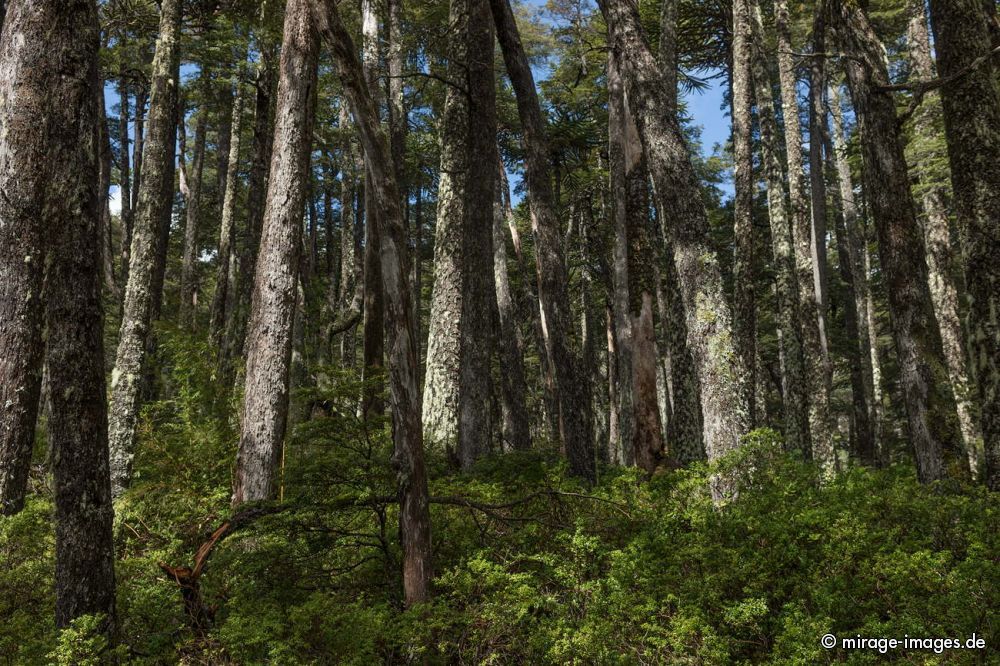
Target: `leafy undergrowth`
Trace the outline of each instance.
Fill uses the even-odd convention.
[[[831,482],[819,485],[814,468],[783,455],[773,432],[755,431],[732,468],[756,470],[741,478],[739,498],[718,510],[707,495],[708,469],[673,471],[642,483],[632,471],[604,468],[598,486],[588,490],[567,477],[558,457],[544,451],[485,459],[471,475],[456,475],[432,455],[432,512],[435,558],[434,601],[410,610],[401,609],[398,546],[386,424],[363,423],[354,416],[354,398],[362,387],[345,374],[321,378],[338,390],[297,395],[294,418],[298,420],[285,460],[281,510],[264,514],[216,545],[201,579],[201,597],[213,620],[203,633],[192,628],[177,585],[158,565],[190,566],[198,547],[226,516],[235,437],[227,405],[199,412],[194,406],[211,400],[175,376],[178,399],[147,409],[137,484],[117,506],[116,541],[121,647],[129,663],[246,664],[404,663],[603,664],[876,663],[891,658],[911,663],[988,663],[989,651],[826,651],[819,643],[823,634],[876,637],[981,637],[992,651],[1000,645],[1000,536],[997,499],[978,487],[948,483],[922,488],[908,465],[882,470],[850,469]],[[100,663],[104,643],[88,633],[87,619],[59,635],[52,625],[53,538],[50,497],[34,495],[23,512],[0,523],[0,663]]]

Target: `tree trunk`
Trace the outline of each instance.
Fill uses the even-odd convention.
[[[929,286],[952,390],[955,396],[960,430],[970,469],[975,477],[981,464],[979,450],[981,434],[973,402],[974,388],[970,381],[966,363],[967,346],[960,317],[960,298],[956,278],[956,267],[945,200],[947,193],[942,174],[932,173],[930,165],[943,162],[945,150],[939,143],[941,105],[937,91],[928,91],[914,115],[914,156],[911,160],[922,195],[921,200],[923,215],[920,219],[927,255]],[[907,32],[908,54],[913,80],[928,81],[935,77],[924,2],[909,0],[910,19]]]
[[[799,300],[799,316],[805,373],[809,398],[809,436],[811,457],[827,470],[833,461],[833,426],[830,411],[830,386],[828,378],[824,340],[825,334],[821,327],[821,306],[816,288],[813,255],[812,225],[804,191],[804,164],[802,152],[802,136],[797,99],[797,86],[790,33],[787,0],[776,0],[774,7],[777,30],[777,55],[788,170],[789,193]]]
[[[505,222],[513,215],[510,202],[509,186],[502,161],[497,158],[496,201],[494,206],[493,243],[493,260],[499,328],[500,382],[502,409],[502,450],[528,450],[531,446],[530,421],[526,403],[528,392],[524,364],[524,346],[510,287],[507,263],[506,235],[504,231]]]
[[[409,274],[405,221],[400,208],[400,196],[392,168],[388,141],[381,129],[376,106],[368,89],[354,45],[342,22],[334,0],[325,0],[322,12],[319,0],[313,0],[315,18],[333,54],[338,73],[359,128],[375,190],[375,199],[382,213],[378,219],[383,226],[381,254],[387,298],[387,315],[393,329],[389,368],[393,412],[394,462],[399,480],[400,529],[403,551],[403,581],[405,602],[409,606],[429,600],[432,575],[429,498],[423,452],[420,400],[418,346],[414,335],[411,294],[406,281]]]
[[[157,285],[162,289],[162,273],[157,281],[158,256],[166,252],[162,242],[164,221],[168,221],[172,202],[177,91],[178,44],[180,35],[181,12],[178,0],[164,0],[161,5],[160,30],[154,57],[148,135],[145,139],[143,166],[143,184],[140,190],[131,244],[129,277],[126,289],[115,366],[112,376],[109,420],[112,490],[115,496],[121,495],[131,478],[140,400],[140,389],[144,374],[151,321],[160,300]]]
[[[555,198],[552,188],[551,169],[545,126],[532,74],[508,0],[490,0],[498,37],[510,79],[514,89],[524,136],[526,155],[526,177],[531,207],[532,228],[535,236],[539,302],[547,354],[554,374],[559,408],[560,439],[567,455],[571,472],[575,475],[593,481],[596,473],[593,444],[582,382],[581,360],[572,349],[570,340],[572,324],[570,315],[567,270],[564,259]]]
[[[649,164],[661,219],[671,220],[670,233],[688,326],[688,345],[696,364],[700,386],[705,447],[710,460],[716,460],[738,447],[748,425],[747,406],[738,384],[745,371],[733,345],[731,314],[724,296],[721,272],[708,240],[708,222],[698,180],[690,159],[689,152],[677,121],[664,111],[670,106],[666,99],[665,82],[641,33],[637,8],[633,0],[616,3],[601,2],[601,7],[608,21],[612,48],[616,49],[624,68],[627,95]],[[728,481],[719,477],[713,481],[713,496],[719,500],[732,492]]]
[[[308,0],[290,0],[286,9],[280,61],[273,150],[246,347],[246,373],[241,435],[234,476],[233,505],[274,498],[275,482],[285,434],[289,404],[289,370],[302,226],[312,134],[318,42]]]
[[[612,175],[612,192],[616,234],[616,300],[625,300],[619,304],[619,358],[626,361],[619,365],[619,376],[629,383],[620,392],[628,398],[621,401],[619,430],[620,446],[634,462],[648,474],[652,474],[662,455],[663,441],[656,389],[657,358],[652,307],[655,290],[654,270],[648,258],[653,254],[647,170],[638,133],[621,80],[620,66],[613,51],[609,53],[609,165]]]
[[[236,231],[236,217],[239,159],[241,144],[242,116],[244,97],[243,86],[237,75],[234,84],[236,89],[233,97],[231,113],[232,117],[226,125],[230,128],[230,136],[228,141],[229,153],[225,162],[228,172],[223,180],[226,184],[223,196],[222,213],[217,258],[215,291],[212,303],[210,329],[212,337],[220,351],[220,359],[225,365],[228,355],[223,351],[227,345],[227,341],[223,339],[227,310],[233,308],[234,290],[230,282],[231,264],[237,260],[233,248]]]
[[[343,145],[344,165],[341,175],[341,244],[340,249],[341,265],[340,289],[338,298],[341,321],[347,321],[353,318],[359,319],[363,305],[363,278],[361,274],[359,256],[361,251],[359,230],[360,222],[356,220],[354,206],[355,194],[355,166],[357,159],[354,153],[351,139],[346,137]],[[340,358],[343,366],[350,367],[354,366],[356,346],[355,335],[356,325],[351,325],[341,336]],[[350,122],[347,105],[343,104],[340,110],[339,123],[340,129],[346,129]]]
[[[494,203],[496,190],[497,138],[496,87],[494,69],[494,31],[488,0],[454,0],[463,4],[468,18],[466,57],[469,132],[465,142],[467,170],[462,228],[462,301],[460,345],[459,418],[459,460],[463,469],[468,470],[480,458],[488,452],[493,435],[492,405],[493,389],[491,363],[497,342],[493,332],[493,317],[496,289],[493,270],[482,270],[493,262]]]
[[[440,160],[433,266],[434,273],[428,327],[426,365],[423,394],[423,416],[424,437],[429,446],[441,447],[446,451],[457,453],[461,351],[461,323],[463,311],[462,289],[463,281],[463,222],[465,218],[466,186],[468,181],[469,95],[455,84],[446,88],[443,112],[439,122]],[[450,37],[446,77],[450,80],[466,82],[468,13],[465,0],[452,0],[449,13]]]
[[[1000,254],[1000,145],[1000,89],[997,80],[998,65],[989,56],[998,30],[995,9],[987,13],[981,0],[931,0],[931,10],[939,72],[948,82],[941,90],[955,204],[962,243],[967,287],[971,303],[969,319],[973,364],[979,391],[985,458],[985,481],[991,490],[1000,491],[1000,321],[1000,268],[996,259]]]
[[[803,362],[803,351],[794,250],[794,242],[786,202],[786,192],[778,142],[780,136],[776,120],[771,80],[767,70],[764,36],[759,4],[755,0],[751,0],[751,15],[755,46],[751,62],[759,120],[761,153],[767,188],[768,211],[778,310],[779,347],[782,375],[783,429],[786,450],[803,452],[806,456],[810,452],[807,387]]]
[[[855,200],[850,167],[848,163],[841,104],[837,86],[831,85],[829,97],[833,120],[833,156],[839,187],[840,218],[837,222],[837,240],[840,268],[843,278],[849,289],[851,300],[845,306],[849,338],[856,340],[856,352],[849,352],[848,357],[851,367],[855,426],[856,452],[863,463],[873,465],[878,462],[877,453],[879,446],[877,435],[880,430],[875,403],[874,377],[872,363],[872,333],[867,315],[870,298],[869,275],[865,267],[865,239]],[[854,319],[853,332],[850,320]]]
[[[369,163],[371,159],[365,151],[365,225],[364,270],[363,370],[363,377],[379,376],[384,365],[385,325],[384,291],[381,259],[380,216],[382,212],[376,204]],[[368,88],[374,97],[377,108],[381,101],[378,73],[380,56],[379,49],[379,27],[374,0],[361,0],[362,26],[362,64]],[[366,390],[362,403],[362,414],[380,415],[384,412],[380,388],[373,386]]]
[[[188,181],[188,191],[185,202],[186,208],[184,242],[182,254],[182,266],[180,288],[180,314],[182,322],[193,329],[196,323],[197,305],[197,287],[194,271],[198,248],[198,223],[206,138],[206,113],[201,109],[196,122],[194,150],[190,177]],[[179,121],[183,124],[183,118]]]
[[[100,254],[99,258],[105,291],[113,297],[117,297],[118,288],[115,281],[113,262],[113,251],[111,239],[112,216],[110,209],[110,191],[112,176],[112,149],[104,96],[102,94],[98,99],[99,161],[99,184],[98,189],[100,200],[100,213],[98,231],[100,242]]]
[[[886,280],[890,313],[907,416],[908,434],[915,453],[919,480],[929,482],[944,477],[943,443],[952,441],[955,434],[955,407],[949,391],[942,358],[941,345],[928,288],[924,244],[916,218],[893,97],[882,87],[890,85],[881,45],[863,12],[855,5],[832,0],[830,4],[841,48],[852,56],[845,63],[861,137],[865,191],[876,226],[881,264]]]
[[[138,204],[139,193],[141,184],[143,155],[145,144],[145,123],[150,91],[146,85],[140,84],[139,89],[136,94],[135,111],[135,138],[133,144],[133,176],[131,209],[133,214],[133,223]],[[129,252],[131,249],[131,242],[129,242]]]
[[[759,424],[755,399],[757,339],[754,266],[755,244],[753,225],[753,211],[756,182],[753,171],[751,124],[752,102],[751,77],[751,22],[749,0],[733,0],[733,34],[731,52],[731,108],[733,155],[734,200],[733,317],[733,331],[736,350],[747,370],[746,375],[740,378],[742,392],[748,408],[749,422],[752,428]]]

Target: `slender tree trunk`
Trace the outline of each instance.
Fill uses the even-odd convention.
[[[460,345],[459,417],[459,457],[462,468],[467,470],[487,452],[493,436],[492,408],[493,388],[491,365],[497,341],[493,333],[493,317],[496,289],[493,271],[481,270],[493,262],[494,203],[496,190],[497,136],[494,61],[494,30],[488,0],[463,0],[468,19],[466,58],[469,97],[468,122],[469,133],[464,146],[467,152],[466,196],[462,226],[462,303]]]
[[[181,12],[178,0],[164,0],[161,5],[160,28],[154,60],[148,136],[145,147],[143,182],[136,211],[130,257],[130,267],[115,365],[112,375],[109,426],[112,490],[116,496],[122,493],[131,480],[142,381],[147,360],[147,345],[152,319],[160,299],[156,284],[162,289],[162,271],[157,281],[158,256],[165,252],[162,242],[164,221],[168,221],[172,202],[177,91],[178,44],[180,35]]]
[[[526,402],[528,392],[524,364],[524,346],[510,287],[507,263],[507,252],[504,228],[506,222],[513,214],[510,203],[509,186],[502,161],[497,158],[497,174],[496,201],[494,207],[493,242],[493,259],[499,328],[500,382],[502,409],[502,446],[505,451],[529,449],[531,445],[530,422]]]
[[[865,241],[855,199],[850,167],[848,161],[840,98],[837,86],[830,85],[829,99],[833,120],[833,156],[839,187],[840,218],[837,222],[837,240],[840,268],[844,281],[848,285],[851,299],[845,306],[849,338],[856,340],[856,351],[849,351],[848,358],[851,364],[856,446],[861,461],[870,465],[876,464],[879,445],[877,435],[880,430],[877,420],[871,350],[872,346],[871,332],[867,314],[871,297],[864,257]],[[850,321],[851,317],[854,321],[852,332]]]
[[[352,318],[360,318],[363,300],[363,281],[359,269],[359,261],[360,247],[358,229],[360,222],[355,219],[354,203],[355,195],[355,183],[354,166],[357,162],[350,138],[345,138],[343,147],[345,165],[341,174],[341,266],[340,289],[338,301],[341,321],[346,321]],[[355,362],[355,335],[356,325],[352,325],[344,332],[341,338],[340,356],[342,365],[352,367]],[[346,104],[341,107],[339,120],[341,129],[347,128],[350,122]]]
[[[747,405],[740,392],[739,379],[745,371],[733,345],[731,314],[724,296],[721,272],[708,240],[708,221],[698,181],[691,162],[689,152],[677,121],[665,112],[669,105],[665,91],[665,83],[641,32],[637,7],[633,0],[611,3],[601,1],[601,7],[608,21],[612,48],[617,50],[624,66],[626,94],[635,117],[649,165],[662,219],[671,220],[670,237],[685,308],[689,348],[697,366],[701,398],[705,446],[710,460],[716,460],[738,447],[748,425]],[[719,500],[732,492],[727,480],[719,478],[713,481],[713,495]]]
[[[464,278],[463,245],[463,228],[469,167],[467,145],[470,133],[469,98],[467,93],[454,84],[446,88],[443,113],[439,123],[440,161],[433,263],[434,277],[431,297],[423,401],[424,439],[432,446],[440,446],[446,451],[457,452],[461,355],[461,323],[463,311],[462,288]],[[468,8],[466,0],[451,0],[449,15],[450,33],[447,73],[448,80],[467,82],[466,71],[469,41],[465,37],[468,31]]]
[[[100,212],[98,232],[100,240],[100,261],[104,287],[109,295],[116,297],[118,289],[115,280],[113,264],[113,250],[111,240],[111,232],[112,218],[110,208],[110,191],[112,176],[112,150],[104,97],[102,94],[98,99],[99,161],[99,182],[98,189],[100,200]]]
[[[799,299],[795,266],[794,243],[786,202],[785,176],[780,158],[779,137],[770,76],[767,71],[763,29],[759,5],[755,0],[751,0],[751,17],[754,34],[755,49],[751,61],[759,120],[762,161],[767,187],[768,210],[778,308],[779,348],[782,372],[783,428],[786,449],[802,451],[806,456],[810,450],[807,388],[803,358],[802,330],[799,318]]]
[[[753,209],[756,184],[753,171],[751,124],[752,102],[751,75],[751,21],[749,0],[733,0],[733,34],[731,52],[731,110],[734,165],[733,172],[735,193],[734,200],[734,239],[733,280],[734,284],[733,311],[734,343],[748,373],[741,378],[743,395],[748,406],[749,422],[752,427],[758,424],[755,396],[756,377],[757,333],[754,266],[755,244],[753,225]]]
[[[185,204],[186,208],[184,242],[182,253],[182,265],[180,289],[180,309],[182,322],[194,328],[196,320],[197,306],[197,286],[194,273],[196,257],[198,249],[198,226],[206,137],[206,114],[200,110],[195,129],[195,139],[191,173],[188,184]],[[185,132],[182,126],[181,133]]]
[[[956,278],[956,267],[945,200],[947,189],[938,174],[932,173],[928,165],[943,162],[945,150],[938,142],[940,134],[940,98],[937,91],[929,91],[914,115],[915,159],[911,160],[922,192],[921,205],[923,214],[920,218],[926,250],[930,292],[940,333],[951,386],[955,397],[961,435],[971,471],[976,476],[981,463],[979,451],[981,434],[973,401],[974,388],[970,381],[966,363],[966,342],[960,317],[960,298]],[[908,54],[913,79],[926,81],[935,78],[925,9],[923,1],[909,0],[910,19],[907,32]]]
[[[242,420],[242,430],[234,475],[233,505],[274,498],[276,490],[276,477],[284,439],[289,407],[289,372],[302,225],[312,133],[318,42],[308,0],[289,0],[285,15],[275,119],[274,139],[260,250],[257,263],[246,349],[246,373]]]
[[[788,170],[789,195],[796,267],[803,357],[808,394],[810,455],[826,470],[833,464],[833,425],[830,410],[830,387],[826,370],[824,343],[825,332],[821,330],[821,305],[816,288],[813,257],[812,226],[804,189],[804,163],[802,151],[802,135],[797,98],[797,86],[791,41],[787,0],[776,0],[774,7],[777,30],[777,56]]]
[[[261,42],[260,49],[261,54],[257,69],[255,82],[254,119],[251,150],[252,154],[247,191],[247,217],[242,242],[237,244],[237,249],[241,254],[240,264],[241,270],[237,272],[237,281],[233,288],[237,295],[237,304],[232,310],[233,314],[227,327],[227,340],[234,358],[243,354],[246,333],[250,310],[256,264],[259,248],[268,182],[272,143],[272,100],[274,93],[274,52],[271,44]]]
[[[831,0],[831,7],[841,48],[852,56],[845,63],[861,137],[865,190],[876,226],[881,264],[886,280],[893,334],[900,367],[901,383],[907,415],[908,433],[915,454],[919,479],[924,483],[944,477],[943,445],[955,436],[955,407],[948,388],[939,337],[928,286],[924,244],[916,218],[893,98],[883,87],[890,84],[881,45],[865,15],[856,5]]]
[[[0,514],[13,515],[23,507],[33,446],[42,379],[44,304],[42,300],[46,232],[41,223],[50,168],[46,161],[50,143],[46,124],[38,122],[50,111],[49,95],[58,80],[58,49],[48,41],[60,37],[49,33],[49,24],[58,14],[53,2],[13,2],[0,48],[0,188],[4,195],[0,200],[0,350],[0,437]]]
[[[365,152],[365,221],[364,278],[363,375],[380,374],[384,365],[385,317],[384,291],[381,258],[380,217],[382,212],[375,203],[370,165],[370,156]],[[378,72],[380,56],[378,19],[374,0],[361,0],[362,26],[362,64],[367,85],[375,100],[377,109],[381,102]],[[381,414],[384,410],[380,389],[373,387],[367,390],[362,402],[362,414]]]
[[[133,144],[133,162],[134,166],[133,173],[132,196],[131,208],[133,216],[133,224],[138,205],[139,194],[141,183],[143,156],[145,145],[145,123],[150,91],[145,84],[140,84],[139,89],[136,94],[135,111],[135,138]],[[131,235],[129,241],[129,252],[131,249]]]
[[[948,80],[941,93],[956,210],[962,242],[966,281],[970,300],[969,324],[974,369],[979,391],[982,435],[984,440],[985,480],[991,490],[1000,491],[1000,320],[1000,268],[996,259],[1000,254],[1000,145],[1000,88],[997,80],[998,64],[988,56],[995,47],[1000,25],[996,20],[996,7],[985,10],[982,0],[933,0],[930,4],[940,76]]]
[[[119,145],[119,191],[121,203],[120,219],[121,223],[121,248],[119,253],[121,266],[120,281],[120,288],[123,294],[127,281],[130,245],[133,224],[129,129],[130,107],[127,80],[123,61],[120,66],[118,83],[119,109],[118,139]],[[119,47],[124,48],[125,42],[123,34],[119,39]]]
[[[526,176],[531,207],[532,226],[535,237],[539,303],[545,337],[546,351],[554,374],[559,408],[560,439],[567,455],[571,473],[593,481],[596,475],[592,436],[584,402],[581,361],[571,348],[570,338],[572,325],[570,316],[567,271],[564,259],[555,197],[552,189],[551,170],[545,126],[532,74],[508,0],[490,0],[493,15],[507,70],[516,95],[526,151]]]
[[[381,255],[386,286],[388,319],[393,329],[389,368],[393,412],[394,462],[399,480],[400,530],[403,552],[403,581],[405,602],[409,607],[430,598],[430,582],[433,575],[431,563],[431,533],[427,476],[424,463],[420,403],[418,346],[414,335],[411,294],[406,281],[409,272],[405,222],[400,207],[400,196],[392,168],[388,141],[381,129],[376,106],[368,89],[354,45],[342,22],[334,0],[312,0],[320,30],[332,51],[337,69],[359,129],[372,177],[376,201],[382,212],[379,220],[383,227]]]
[[[812,29],[812,52],[818,55],[810,59],[809,84],[809,145],[811,220],[810,248],[813,270],[813,280],[818,306],[819,326],[827,383],[832,382],[832,370],[826,324],[829,305],[828,300],[827,236],[828,218],[823,137],[828,133],[824,97],[827,81],[825,52],[826,42],[825,0],[817,0],[814,10],[814,19]]]
[[[240,79],[236,77],[231,113],[232,117],[226,124],[230,129],[230,136],[227,142],[229,154],[225,162],[228,172],[223,180],[226,184],[223,199],[216,269],[216,285],[212,303],[210,330],[219,350],[223,350],[226,342],[223,338],[227,309],[233,308],[234,286],[230,282],[231,264],[237,260],[234,251],[234,241],[236,234],[236,217],[239,159],[241,145],[242,115],[244,99],[244,88]],[[225,362],[227,354],[223,352],[219,359]]]

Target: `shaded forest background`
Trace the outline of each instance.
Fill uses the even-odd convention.
[[[438,0],[159,0],[0,1],[0,511],[0,663],[875,663],[887,655],[822,647],[820,636],[984,638],[985,651],[898,650],[887,657],[909,663],[989,663],[1000,642],[1000,302],[1000,25],[994,0],[603,0]],[[725,126],[726,143],[706,148],[687,104],[707,88],[725,91],[715,125]]]

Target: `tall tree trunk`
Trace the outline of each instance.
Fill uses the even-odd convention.
[[[182,322],[193,328],[196,322],[197,304],[197,286],[194,273],[196,257],[198,249],[198,223],[205,150],[207,121],[205,111],[201,110],[196,121],[194,150],[191,171],[187,186],[184,242],[182,253],[182,266],[180,288],[180,313]],[[183,119],[181,120],[183,132]]]
[[[876,226],[881,264],[886,280],[890,313],[907,416],[908,434],[915,453],[919,480],[929,482],[945,476],[943,445],[955,436],[955,406],[948,389],[939,336],[928,287],[924,245],[916,218],[893,97],[884,88],[889,82],[881,45],[864,13],[855,4],[831,0],[831,10],[841,48],[851,56],[845,63],[861,137],[865,191]]]
[[[370,158],[365,152],[365,225],[364,270],[363,374],[366,377],[380,374],[384,365],[385,325],[385,307],[381,257],[380,216],[382,212],[375,203],[374,188],[369,166]],[[380,56],[379,49],[379,27],[374,0],[361,0],[362,26],[362,63],[368,88],[373,94],[377,109],[381,101],[378,72]],[[384,411],[380,388],[373,386],[366,390],[362,403],[362,413],[378,415]]]
[[[333,54],[337,69],[358,126],[365,152],[368,156],[377,203],[383,213],[378,218],[383,227],[381,255],[387,298],[387,316],[393,330],[389,367],[393,412],[394,463],[399,481],[400,529],[403,551],[403,581],[405,602],[409,607],[430,598],[430,582],[433,575],[431,563],[431,533],[427,476],[424,462],[420,405],[418,348],[412,325],[413,320],[411,294],[406,280],[409,273],[405,223],[400,206],[400,196],[392,168],[388,141],[381,129],[376,106],[367,87],[354,45],[342,22],[334,0],[312,0],[318,24]]]
[[[653,253],[648,186],[648,174],[638,133],[621,80],[620,65],[613,50],[609,55],[609,165],[612,175],[612,192],[616,233],[615,282],[616,299],[625,299],[619,306],[619,356],[628,361],[619,365],[619,376],[630,384],[620,392],[629,398],[621,401],[619,444],[632,460],[648,474],[653,472],[662,454],[663,442],[656,387],[657,358],[652,308],[655,291],[654,271],[648,257]]]
[[[424,437],[429,446],[438,446],[449,452],[457,452],[461,355],[461,322],[463,310],[462,287],[464,278],[463,245],[463,221],[465,217],[466,188],[468,180],[469,97],[466,92],[453,85],[446,88],[443,112],[439,123],[440,163],[435,231],[433,268],[434,272],[428,327],[426,364],[423,394],[423,415]],[[454,81],[466,81],[468,10],[465,0],[451,0],[449,15],[450,39],[446,77]]]
[[[751,79],[751,22],[749,0],[733,0],[733,34],[731,52],[731,110],[733,153],[734,201],[734,237],[733,280],[734,284],[733,313],[734,340],[737,352],[748,372],[740,378],[744,399],[748,406],[749,422],[752,427],[758,423],[755,395],[756,376],[757,333],[754,268],[755,243],[753,227],[753,210],[756,182],[753,172],[751,125],[752,102]]]
[[[275,482],[284,439],[289,407],[289,371],[302,227],[312,135],[318,41],[308,0],[290,0],[286,9],[280,63],[272,158],[246,346],[246,372],[241,435],[234,476],[233,505],[274,498]]]
[[[755,46],[751,62],[759,121],[762,161],[767,187],[768,212],[778,307],[779,349],[782,374],[783,428],[786,449],[801,451],[806,454],[810,451],[807,388],[803,363],[803,351],[794,250],[794,242],[786,202],[785,176],[781,162],[779,144],[780,136],[776,120],[771,80],[767,70],[764,36],[759,4],[755,0],[751,0],[751,16]]]
[[[813,278],[818,306],[819,325],[827,382],[832,382],[832,371],[827,330],[828,299],[827,237],[828,218],[823,141],[828,131],[824,96],[827,85],[826,62],[826,17],[825,0],[817,0],[814,10],[814,17],[812,29],[812,50],[815,56],[810,59],[809,82],[809,145],[811,220],[810,248],[813,270]]]
[[[99,182],[98,189],[100,200],[100,213],[98,231],[100,242],[100,261],[104,287],[108,294],[117,297],[118,288],[115,281],[113,262],[113,251],[111,239],[112,216],[110,209],[110,191],[112,176],[112,149],[104,96],[100,95],[98,102],[98,116]]]
[[[217,258],[215,291],[212,303],[210,330],[220,352],[220,359],[224,364],[229,354],[222,351],[228,344],[223,338],[227,309],[233,308],[234,290],[230,282],[231,265],[236,259],[233,246],[236,234],[236,217],[239,159],[241,144],[242,118],[244,98],[244,88],[238,75],[234,81],[235,89],[231,111],[232,117],[226,124],[230,129],[230,136],[227,142],[229,154],[225,162],[228,173],[223,180],[225,183]]]
[[[571,473],[592,481],[596,476],[593,444],[582,382],[581,360],[572,349],[570,340],[572,324],[570,315],[567,270],[564,259],[555,197],[553,191],[545,126],[532,74],[508,0],[490,0],[498,37],[510,79],[515,92],[526,152],[526,176],[530,202],[532,226],[535,237],[539,303],[545,337],[547,355],[554,373],[559,410],[560,438],[567,455]]]
[[[956,209],[963,248],[966,280],[970,301],[970,334],[975,373],[979,391],[985,458],[985,480],[990,489],[1000,492],[1000,320],[1000,268],[996,259],[1000,252],[1000,134],[1000,86],[997,79],[998,65],[988,56],[997,49],[995,42],[1000,26],[997,22],[995,8],[987,13],[981,0],[932,0],[930,6],[940,75],[947,80],[941,92]]]
[[[133,143],[133,162],[134,166],[133,173],[132,196],[131,208],[133,216],[133,224],[138,205],[138,201],[141,183],[143,155],[145,147],[145,124],[150,91],[147,85],[141,82],[135,96],[135,137]],[[129,242],[129,252],[131,249],[131,242]]]
[[[247,217],[242,242],[237,244],[237,249],[241,254],[240,262],[241,270],[237,272],[237,284],[233,286],[237,296],[237,305],[232,309],[233,315],[227,325],[227,336],[233,357],[243,354],[248,319],[250,310],[256,264],[260,242],[267,189],[272,145],[272,101],[275,83],[274,46],[262,41],[254,85],[255,91],[253,128],[251,151],[252,155],[247,190]]]
[[[502,445],[504,450],[525,450],[531,447],[530,421],[526,403],[528,392],[524,364],[524,346],[518,323],[518,319],[511,292],[508,273],[505,222],[514,214],[511,208],[509,186],[502,161],[497,159],[497,174],[496,201],[494,205],[493,244],[493,260],[499,329],[500,383],[502,410]]]
[[[813,257],[812,226],[804,189],[804,163],[802,151],[802,135],[797,98],[797,86],[791,41],[787,0],[776,0],[774,6],[777,35],[777,56],[788,170],[789,193],[799,300],[799,318],[802,334],[803,357],[809,398],[809,436],[811,457],[827,470],[833,461],[833,426],[830,410],[830,387],[826,370],[824,343],[824,334],[821,330],[820,302],[816,288]]]
[[[33,446],[42,379],[44,305],[42,299],[45,258],[45,230],[41,224],[50,167],[46,162],[49,145],[47,125],[38,121],[50,111],[49,95],[59,80],[57,46],[48,42],[60,36],[50,33],[50,24],[60,13],[49,3],[16,2],[12,4],[0,50],[0,189],[0,269],[0,371],[0,487],[0,514],[11,515],[22,510]],[[62,228],[53,220],[53,231]]]
[[[351,319],[360,319],[363,305],[363,280],[360,268],[360,239],[358,231],[360,221],[355,219],[354,201],[355,197],[355,166],[357,161],[350,137],[345,137],[343,146],[344,164],[341,175],[341,244],[340,248],[341,264],[340,290],[338,298],[340,319],[345,322]],[[341,337],[340,360],[345,367],[352,367],[355,362],[355,336],[356,324],[348,327]],[[339,124],[342,129],[346,129],[350,123],[347,105],[343,104],[340,109]]]
[[[493,436],[492,408],[493,390],[491,364],[497,340],[493,333],[493,316],[496,291],[493,271],[485,270],[493,261],[494,200],[496,191],[497,137],[496,87],[494,69],[494,30],[488,0],[455,0],[464,3],[468,19],[466,56],[467,88],[469,92],[468,121],[469,134],[465,143],[467,169],[462,229],[462,299],[460,347],[459,410],[459,458],[462,468],[467,470],[487,452]]]
[[[857,454],[865,464],[876,465],[879,445],[877,435],[880,431],[875,404],[874,377],[872,363],[872,334],[867,315],[869,303],[871,298],[868,273],[865,267],[865,239],[855,200],[851,172],[848,160],[840,98],[837,85],[830,85],[829,99],[833,120],[833,156],[839,187],[840,218],[837,222],[837,240],[840,268],[843,278],[849,289],[851,300],[845,306],[849,338],[855,340],[856,351],[850,351],[848,357],[851,367]],[[854,321],[853,332],[850,322],[851,317]]]
[[[670,234],[688,325],[688,345],[696,364],[700,386],[705,447],[710,460],[716,460],[738,447],[748,425],[747,405],[740,391],[739,382],[745,371],[733,345],[731,315],[724,293],[721,272],[708,240],[708,223],[699,183],[677,120],[664,111],[669,108],[664,79],[641,32],[635,0],[612,3],[601,1],[601,7],[608,21],[612,48],[617,50],[625,74],[626,94],[635,117],[649,165],[662,220],[671,220]],[[713,480],[713,495],[717,500],[729,495],[732,489],[726,479]]]
[[[119,254],[121,267],[120,280],[120,288],[123,294],[127,281],[130,245],[133,222],[129,127],[130,109],[128,89],[124,60],[120,66],[118,83],[119,109],[118,139],[119,145],[119,192],[121,203],[120,219],[121,223],[121,246]],[[124,32],[119,38],[119,47],[124,48]]]
[[[126,289],[115,366],[112,376],[109,421],[112,490],[116,497],[127,487],[131,478],[140,399],[140,390],[145,368],[151,319],[160,300],[157,285],[162,289],[162,271],[157,281],[158,256],[166,252],[162,242],[164,221],[168,221],[172,202],[177,91],[178,46],[180,34],[181,11],[178,0],[164,0],[161,5],[160,29],[154,58],[148,134],[144,141],[143,178],[134,224],[128,283]]]
[[[975,477],[981,464],[979,450],[981,434],[973,402],[974,388],[970,381],[966,363],[966,342],[960,317],[959,292],[956,282],[956,267],[945,200],[947,189],[939,174],[932,173],[927,165],[943,162],[945,150],[939,143],[941,105],[937,91],[928,91],[914,115],[915,159],[911,160],[922,192],[921,205],[923,214],[920,219],[926,250],[930,292],[940,333],[951,386],[955,397],[961,435],[971,471]],[[909,0],[910,15],[907,32],[908,56],[914,80],[929,81],[935,77],[924,3],[920,0]]]
[[[103,205],[94,176],[98,168],[99,138],[107,129],[97,130],[104,93],[98,78],[99,27],[94,2],[75,0],[71,2],[32,2],[36,17],[42,18],[37,37],[27,39],[52,56],[47,95],[53,105],[47,114],[49,132],[47,168],[50,172],[43,215],[51,247],[46,278],[48,386],[52,408],[47,419],[55,485],[56,523],[56,626],[62,628],[84,614],[104,614],[102,628],[113,641],[115,630],[115,588],[112,526],[113,514],[109,470],[106,390],[103,348],[103,311],[101,303],[101,254],[100,219]]]

